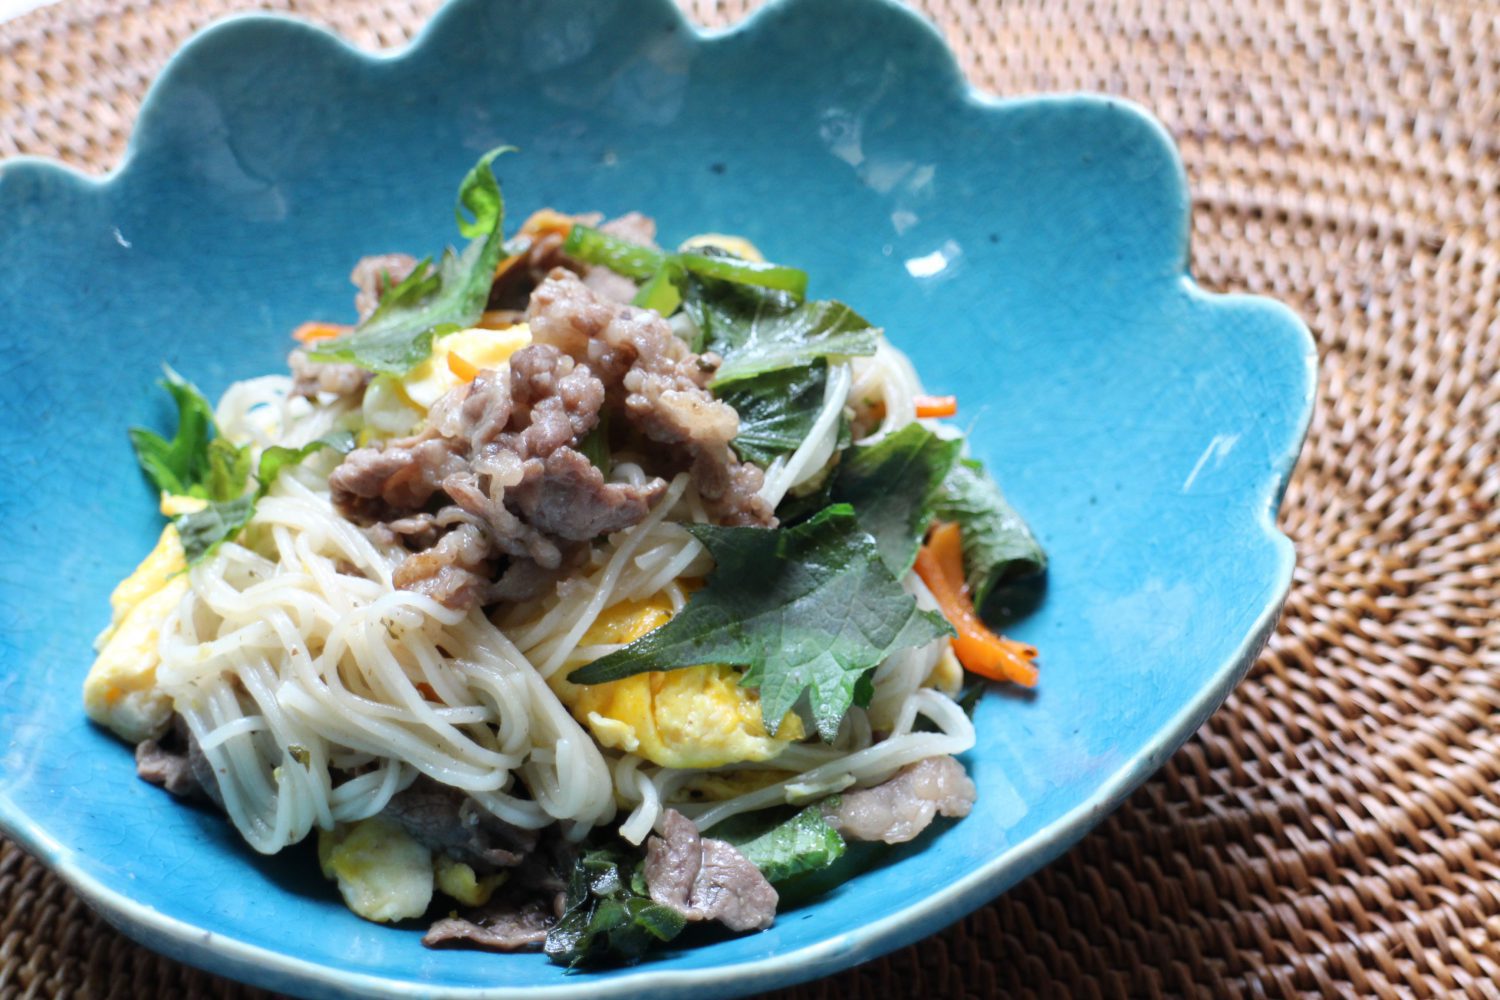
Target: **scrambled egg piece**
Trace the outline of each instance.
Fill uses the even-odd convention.
[[[451,389],[470,380],[477,371],[499,368],[507,363],[511,355],[531,342],[529,325],[522,323],[500,330],[477,328],[462,330],[433,340],[431,356],[401,378],[399,385],[407,400],[424,411]]]
[[[132,743],[159,733],[171,718],[172,699],[155,688],[155,674],[159,659],[156,646],[162,623],[188,590],[185,556],[175,528],[169,524],[163,531],[156,546],[133,573],[120,583],[111,594],[112,622],[96,643],[99,653],[84,683],[84,706],[90,717]]]
[[[163,493],[160,502],[160,512],[167,517],[175,517],[182,514],[194,513],[203,509],[207,506],[207,501],[196,497]]]
[[[688,238],[678,247],[682,251],[701,250],[710,248],[723,250],[744,260],[755,262],[764,262],[764,257],[753,243],[740,236],[716,233],[705,233]]]
[[[947,641],[938,660],[925,680],[923,686],[933,688],[951,697],[955,697],[963,686],[963,669],[953,650],[952,643]]]
[[[452,899],[469,906],[481,906],[488,902],[494,891],[506,881],[508,873],[503,871],[481,877],[476,874],[471,866],[440,854],[434,857],[434,871],[437,888]]]
[[[355,914],[377,923],[420,917],[428,910],[435,889],[467,906],[483,906],[509,876],[505,871],[479,877],[471,866],[428,849],[396,823],[378,816],[348,824],[338,824],[333,831],[318,830],[318,857],[323,876],[336,883],[346,904]]]
[[[340,824],[332,831],[320,830],[318,836],[319,863],[325,877],[336,882],[346,905],[356,914],[371,921],[384,922],[420,917],[427,910],[433,895],[435,878],[432,853],[397,824],[377,816],[350,824]]]
[[[602,745],[634,753],[661,766],[680,768],[707,768],[748,761],[766,761],[804,735],[800,719],[792,712],[784,718],[776,736],[767,735],[761,716],[758,693],[739,684],[739,673],[725,665],[706,665],[663,672],[650,672],[598,685],[572,685],[557,674],[553,683],[561,699]],[[629,643],[671,619],[670,601],[663,595],[640,601],[625,601],[605,610],[582,638],[585,645]]]

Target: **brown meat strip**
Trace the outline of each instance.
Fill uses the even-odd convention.
[[[776,522],[770,509],[757,494],[764,478],[757,467],[739,462],[728,445],[738,431],[738,417],[732,407],[713,398],[707,387],[719,360],[713,355],[694,355],[656,312],[604,301],[569,270],[555,269],[533,294],[527,316],[534,342],[556,348],[593,371],[610,397],[617,399],[627,421],[647,438],[682,455],[712,517],[721,524],[771,526]]]
[[[481,874],[517,866],[536,849],[538,837],[537,831],[518,828],[496,817],[461,791],[423,776],[388,802],[383,815],[397,823],[426,847],[468,865]]]
[[[846,838],[862,841],[882,841],[889,844],[903,843],[913,839],[929,826],[936,815],[961,819],[969,814],[976,797],[975,787],[958,761],[948,756],[937,756],[920,760],[906,766],[885,782],[869,788],[844,792],[833,806],[824,806],[825,818]]]
[[[640,522],[667,487],[660,478],[638,485],[609,483],[575,447],[597,422],[606,391],[590,369],[549,346],[533,345],[516,352],[506,370],[485,371],[439,400],[416,435],[353,451],[329,478],[334,500],[342,514],[362,523],[386,522],[387,533],[427,545],[407,558],[394,575],[396,584],[458,608],[534,596],[573,561],[590,539]]]
[[[509,893],[501,890],[484,906],[471,910],[464,916],[451,916],[435,922],[421,940],[424,945],[432,947],[448,944],[478,947],[501,952],[536,950],[545,942],[548,931],[558,919],[554,909],[545,901]]]
[[[357,262],[350,276],[350,280],[358,289],[355,301],[356,309],[361,320],[367,319],[376,309],[382,296],[392,287],[409,277],[419,262],[416,258],[406,254],[392,253],[364,257]]]
[[[716,920],[734,931],[763,929],[773,924],[779,895],[752,862],[725,841],[701,837],[693,822],[675,810],[666,810],[659,822],[660,834],[648,838],[645,875],[650,896],[655,902],[675,909],[690,921]]]
[[[362,393],[372,377],[370,373],[352,364],[337,362],[325,362],[312,360],[302,348],[292,350],[287,361],[293,379],[291,394],[311,399],[322,393],[344,396]]]
[[[200,788],[187,753],[169,750],[156,740],[147,738],[135,746],[135,758],[138,777],[150,783],[160,786],[173,795],[186,798],[198,795]]]

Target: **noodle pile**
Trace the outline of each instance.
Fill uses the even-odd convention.
[[[602,611],[622,601],[665,595],[676,612],[687,600],[686,584],[712,571],[711,559],[681,524],[708,520],[686,473],[677,477],[647,519],[596,544],[589,564],[542,601],[508,609],[495,621],[482,610],[458,611],[391,583],[405,552],[399,545],[383,546],[334,511],[326,480],[335,458],[327,455],[283,472],[240,537],[190,569],[190,588],[162,626],[156,681],[190,729],[216,776],[226,813],[255,850],[271,854],[320,829],[373,816],[421,774],[459,789],[509,824],[533,830],[558,822],[570,840],[611,824],[631,843],[641,843],[666,807],[678,809],[705,829],[746,810],[807,802],[851,786],[872,784],[923,758],[961,753],[974,745],[973,726],[954,700],[928,685],[947,642],[896,652],[876,669],[870,707],[851,709],[832,745],[814,740],[791,745],[771,760],[733,765],[732,771],[775,771],[733,797],[707,802],[688,793],[708,772],[655,766],[633,754],[601,748],[554,693],[549,681],[619,647],[580,644]],[[761,495],[772,507],[821,474],[837,447],[841,418],[854,399],[884,411],[868,443],[915,420],[919,384],[908,359],[882,339],[875,355],[831,366],[822,409],[802,445],[769,466]],[[271,376],[234,384],[217,407],[220,433],[237,444],[301,446],[340,425],[352,404],[311,402],[291,396],[289,379]],[[610,475],[618,481],[644,481],[641,465],[620,454]],[[937,606],[918,576],[909,572],[902,583],[924,610]]]

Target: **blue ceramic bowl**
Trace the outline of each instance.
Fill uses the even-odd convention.
[[[147,99],[125,164],[100,181],[36,160],[7,162],[0,177],[0,313],[6,381],[0,396],[0,514],[9,547],[0,575],[0,827],[43,859],[125,932],[166,954],[261,985],[308,996],[729,996],[825,975],[938,930],[1062,852],[1160,764],[1224,698],[1272,630],[1291,577],[1294,552],[1273,517],[1310,416],[1315,357],[1304,325],[1275,302],[1203,293],[1186,273],[1189,202],[1182,168],[1164,129],[1133,105],[1094,96],[998,100],[970,91],[937,34],[907,10],[884,0],[777,1],[729,34],[702,36],[665,0],[461,0],[447,8],[407,52],[369,57],[304,24],[257,15],[203,32],[173,60]],[[843,298],[886,327],[935,391],[957,394],[976,449],[1035,528],[1053,559],[1046,602],[1013,633],[1042,648],[1042,685],[1033,697],[990,696],[979,708],[972,768],[979,806],[817,903],[782,915],[770,931],[662,955],[634,969],[569,976],[540,956],[424,951],[417,930],[381,928],[351,916],[305,858],[261,859],[218,816],[178,805],[133,777],[130,750],[85,721],[79,694],[110,589],[148,549],[159,523],[124,436],[126,425],[166,421],[155,380],[165,360],[214,395],[232,380],[279,369],[297,322],[348,315],[350,263],[370,251],[431,248],[451,239],[454,185],[480,152],[504,141],[524,150],[500,163],[514,218],[541,206],[653,213],[668,239],[707,229],[745,233],[774,259],[807,268],[817,295]]]

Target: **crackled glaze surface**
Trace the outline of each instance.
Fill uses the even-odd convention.
[[[787,0],[725,36],[699,36],[665,0],[458,1],[406,53],[375,59],[293,21],[248,17],[212,29],[183,50],[152,91],[125,166],[99,183],[39,161],[0,165],[0,314],[9,380],[0,400],[0,522],[11,527],[0,592],[0,826],[49,862],[127,932],[168,953],[270,987],[307,995],[728,996],[828,973],[919,937],[988,899],[1064,849],[1185,739],[1243,673],[1275,621],[1294,559],[1272,516],[1310,415],[1313,357],[1305,328],[1274,302],[1202,294],[1186,274],[1187,192],[1170,139],[1139,109],[1093,96],[994,101],[968,92],[937,36],[908,12],[882,0]],[[1054,561],[1045,603],[1013,632],[1043,649],[1043,681],[1034,697],[989,696],[978,710],[979,745],[967,758],[981,795],[973,817],[941,828],[817,904],[783,914],[771,931],[663,955],[635,969],[570,978],[540,957],[424,951],[417,930],[373,927],[345,911],[307,858],[259,858],[215,815],[177,805],[133,778],[129,750],[85,722],[78,694],[111,589],[152,543],[158,520],[123,435],[125,425],[165,419],[153,381],[165,359],[213,394],[233,379],[278,369],[296,322],[350,315],[349,264],[369,251],[434,248],[450,238],[453,187],[478,152],[503,141],[523,148],[500,165],[514,215],[542,206],[653,213],[668,239],[703,230],[744,232],[775,259],[807,268],[817,295],[844,298],[888,329],[934,390],[958,394],[974,445],[1036,528]]]

